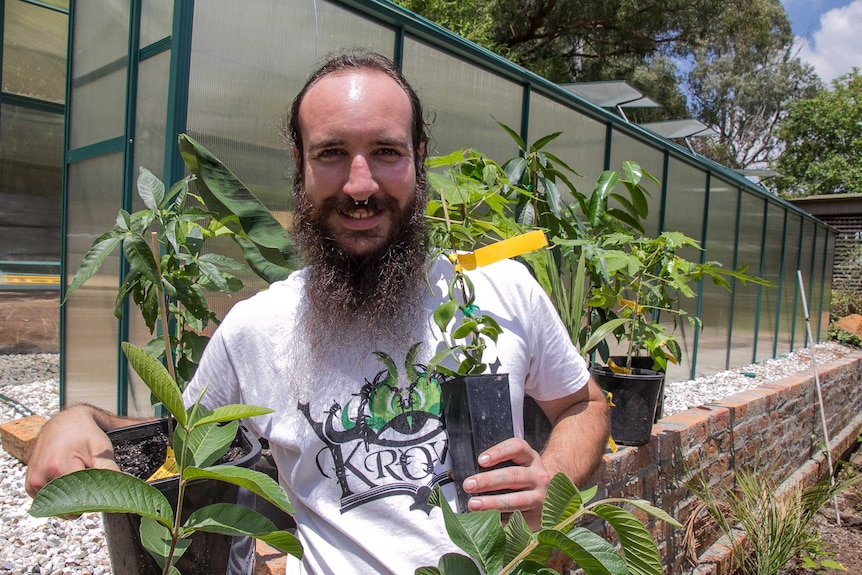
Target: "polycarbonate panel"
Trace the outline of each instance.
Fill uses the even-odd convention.
[[[764,262],[764,271],[763,278],[773,283],[773,287],[765,287],[761,292],[761,301],[760,322],[758,332],[757,362],[777,356],[776,323],[776,313],[779,307],[779,297],[783,290],[781,285],[782,253],[785,230],[785,210],[774,202],[767,202],[767,225],[765,242],[763,254]]]
[[[61,188],[62,183],[63,133],[63,115],[4,104],[0,109],[0,199],[0,259],[60,261]]]
[[[174,0],[143,0],[141,11],[140,38],[140,46],[143,48],[157,41],[165,38],[171,36],[172,28],[174,5]]]
[[[633,161],[638,163],[644,171],[661,181],[663,176],[664,152],[615,129],[612,133],[610,169],[619,170],[625,161]],[[661,187],[645,177],[640,183],[652,194],[649,200],[649,214],[644,224],[644,230],[646,234],[652,236],[658,234],[661,205]]]
[[[338,49],[357,46],[367,47],[392,57],[395,43],[394,31],[327,2],[309,0],[289,2],[275,0],[244,3],[223,0],[196,3],[195,10],[189,84],[188,131],[226,164],[274,213],[283,224],[289,223],[293,166],[287,146],[278,133],[279,125],[292,100],[313,70],[319,57]],[[248,291],[232,298],[216,297],[211,299],[211,308],[222,318],[233,303],[264,286],[256,275],[238,274],[248,287]],[[209,245],[218,252],[241,260],[241,255],[231,240],[219,239]]]
[[[5,1],[3,24],[2,92],[14,94],[61,104],[65,102],[68,16],[60,12],[16,0]]]
[[[403,68],[408,80],[421,96],[428,119],[432,122],[431,131],[432,137],[430,155],[445,155],[459,149],[474,148],[501,163],[518,155],[518,147],[505,131],[497,125],[495,118],[520,133],[523,87],[425,44],[408,38],[404,45]]]
[[[710,280],[703,282],[700,306],[703,329],[698,340],[696,372],[697,377],[725,370],[727,366],[731,313],[731,292]],[[724,269],[733,269],[736,238],[736,219],[739,206],[738,187],[714,176],[710,182],[706,240],[703,246],[705,250],[705,260],[719,262]]]
[[[812,331],[816,342],[828,340],[827,326],[822,325],[822,308],[824,299],[824,289],[828,290],[829,286],[824,284],[824,269],[827,240],[829,233],[827,228],[820,224],[816,224],[815,231],[815,244],[813,252],[813,271],[809,299],[810,303],[809,312]]]
[[[606,129],[605,124],[598,122],[571,108],[533,92],[530,99],[529,126],[529,141],[533,142],[554,132],[562,131],[561,135],[545,148],[564,161],[580,175],[570,178],[578,191],[589,196],[592,192],[598,179],[604,168]]]
[[[76,2],[74,10],[73,53],[71,65],[72,85],[69,115],[70,129],[69,148],[74,149],[123,135],[125,117],[129,23],[129,2],[121,0],[104,0],[99,2]]]
[[[170,63],[170,52],[164,52],[140,62],[137,101],[137,112],[135,130],[135,142],[132,161],[137,179],[138,167],[143,166],[163,180],[164,169],[165,139]],[[136,416],[152,416],[153,410],[150,401],[150,392],[134,372],[130,370],[128,406],[128,414]],[[129,341],[140,346],[145,345],[152,337],[136,308],[129,315]],[[134,192],[132,209],[136,211],[145,208],[138,195]],[[168,189],[172,182],[164,182]]]
[[[828,238],[826,250],[826,273],[824,279],[824,286],[829,287],[824,291],[823,304],[821,311],[821,330],[825,333],[828,328],[831,319],[831,302],[832,292],[831,288],[833,279],[833,270],[837,237],[835,233],[830,232]]]
[[[756,330],[757,324],[758,298],[761,288],[755,284],[748,283],[744,286],[736,281],[734,290],[733,305],[733,319],[728,367],[733,368],[748,365],[754,361],[754,347],[758,343]],[[739,228],[738,245],[736,258],[737,266],[749,265],[748,274],[760,276],[762,262],[762,238],[765,204],[765,199],[748,191],[743,191],[740,200]]]
[[[64,405],[86,402],[111,411],[117,410],[118,373],[117,369],[118,321],[113,314],[114,304],[119,283],[119,252],[117,249],[106,259],[99,272],[78,290],[70,296],[65,305],[64,343],[65,376],[65,397],[60,399]],[[66,285],[70,283],[85,253],[96,238],[114,224],[120,205],[122,185],[122,154],[114,154],[69,165],[67,182],[66,247],[67,274]]]
[[[802,274],[805,298],[804,307],[801,287],[797,299],[795,327],[793,346],[794,350],[805,348],[809,342],[805,310],[806,306],[810,313],[813,292],[811,282],[814,246],[815,242],[815,225],[810,219],[802,219],[802,239],[799,259],[800,263],[799,268]],[[816,331],[812,327],[812,332]]]
[[[784,236],[785,247],[784,252],[784,272],[782,280],[782,291],[780,305],[780,316],[777,355],[781,355],[790,352],[793,348],[797,319],[796,311],[798,304],[799,292],[796,272],[799,266],[801,223],[801,217],[793,213],[787,213],[787,225]]]
[[[669,161],[667,183],[667,194],[664,217],[664,230],[680,232],[700,242],[702,238],[704,209],[707,179],[704,171],[672,157]],[[683,354],[681,365],[668,365],[668,376],[674,380],[690,379],[693,365],[693,354],[697,352],[694,346],[694,331],[687,321],[677,322],[675,334],[679,341]],[[692,298],[679,297],[679,307],[691,315],[696,315],[696,301]],[[699,262],[701,256],[699,251],[693,248],[684,248],[677,253],[681,256],[692,261]],[[667,323],[669,331],[673,327],[668,318],[663,317],[662,321]],[[693,283],[689,286],[697,293],[698,285]]]

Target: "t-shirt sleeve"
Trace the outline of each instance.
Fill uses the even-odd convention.
[[[550,299],[538,283],[530,276],[531,290],[529,296],[530,314],[531,320],[529,324],[530,365],[526,382],[526,393],[537,400],[546,401],[558,399],[577,392],[585,386],[589,380],[590,375],[585,361],[573,343]]]

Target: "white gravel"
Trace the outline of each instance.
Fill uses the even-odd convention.
[[[0,574],[80,574],[99,575],[111,573],[100,517],[96,514],[89,514],[73,520],[35,519],[26,514],[31,502],[23,487],[24,466],[0,448]],[[801,372],[811,372],[811,350],[802,350],[779,358],[694,380],[667,384],[664,408],[667,415],[700,405]],[[58,356],[54,354],[25,354],[21,355],[0,355],[0,394],[17,402],[17,406],[0,399],[0,423],[19,418],[28,411],[49,417],[58,411]],[[845,356],[854,349],[834,343],[824,343],[815,347],[815,362],[821,366]]]

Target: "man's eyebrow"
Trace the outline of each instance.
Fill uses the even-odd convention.
[[[313,150],[343,145],[343,140],[334,138],[332,139],[322,140],[318,142],[309,142],[309,150]]]

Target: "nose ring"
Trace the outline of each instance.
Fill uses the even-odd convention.
[[[369,198],[367,198],[362,202],[360,202],[356,200],[354,200],[354,205],[357,206],[361,206],[359,205],[366,206],[367,206],[369,201]]]

